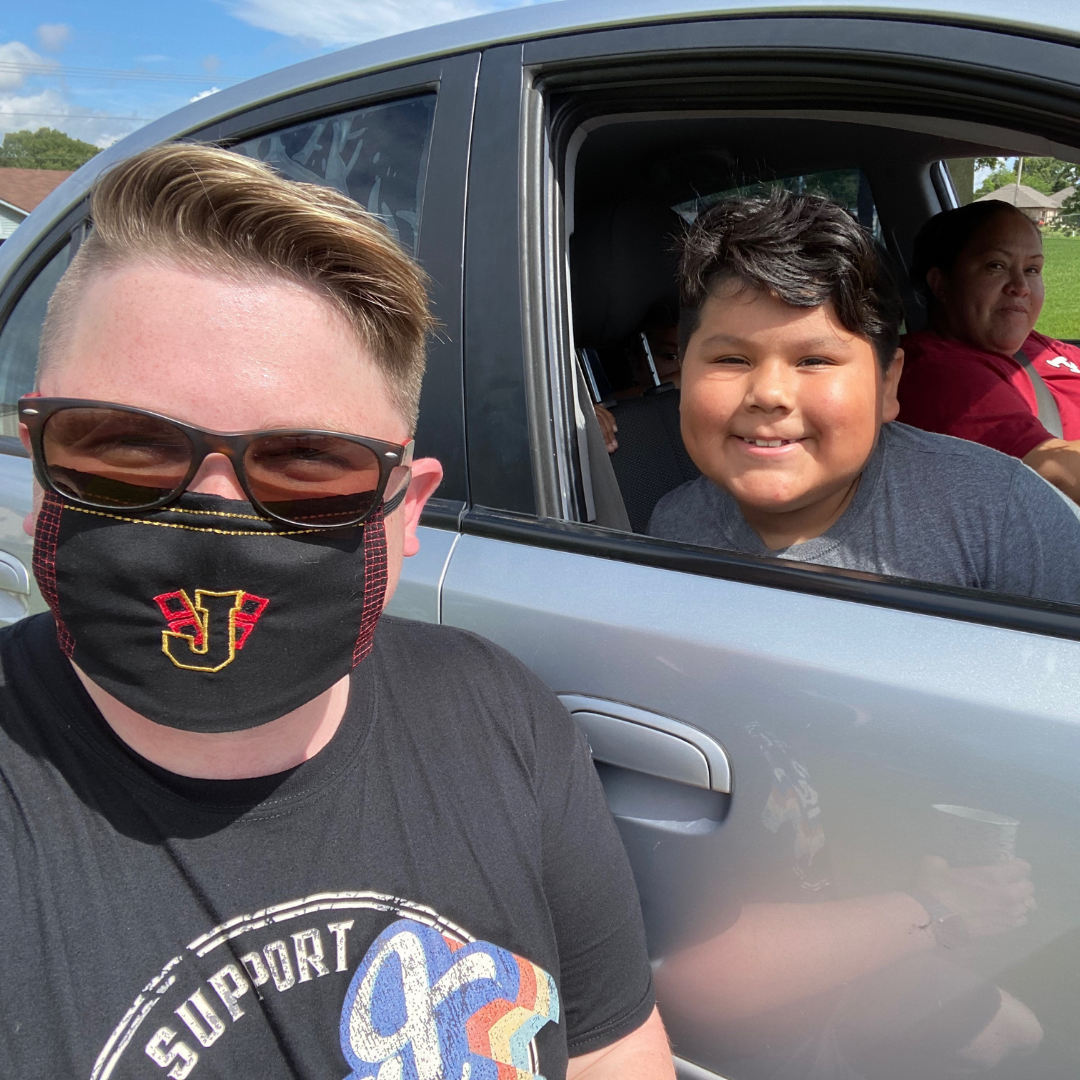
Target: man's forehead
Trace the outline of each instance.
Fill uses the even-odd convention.
[[[331,303],[309,288],[278,279],[226,278],[168,265],[123,267],[89,283],[79,306],[65,351],[42,372],[42,393],[114,401],[154,410],[216,431],[298,426],[348,431],[396,440],[406,435],[400,415],[392,408],[385,380],[347,320]]]

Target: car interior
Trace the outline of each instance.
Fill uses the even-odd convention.
[[[823,112],[618,114],[589,118],[568,141],[564,164],[565,232],[568,238],[573,347],[591,402],[610,408],[618,425],[618,450],[605,454],[592,409],[582,407],[588,436],[587,483],[593,492],[591,522],[605,527],[644,532],[656,501],[676,486],[699,475],[679,438],[678,389],[659,377],[642,326],[649,312],[678,310],[675,249],[682,229],[701,211],[727,195],[756,192],[776,183],[798,191],[816,191],[838,200],[875,236],[902,284],[906,330],[920,329],[927,319],[923,304],[906,280],[914,237],[928,217],[958,204],[946,160],[1034,153],[1077,162],[1080,152],[1043,138],[982,124],[936,117]]]

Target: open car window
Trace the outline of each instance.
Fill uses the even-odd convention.
[[[943,162],[971,161],[975,175],[992,148],[976,142],[960,122],[951,127],[906,118],[903,126],[849,119],[680,115],[676,118],[639,114],[615,123],[592,120],[568,167],[572,169],[569,251],[574,357],[582,375],[579,387],[607,444],[601,455],[595,431],[580,453],[589,466],[584,518],[609,527],[766,559],[787,559],[944,585],[1073,604],[1080,601],[1037,557],[1023,573],[1013,576],[938,565],[936,557],[908,558],[923,537],[932,538],[952,507],[971,518],[962,544],[983,549],[1020,530],[1012,515],[1023,513],[1031,534],[1056,535],[1062,550],[1080,550],[1078,508],[1022,470],[1035,509],[1006,505],[1018,466],[969,443],[973,459],[954,482],[908,477],[914,490],[893,490],[879,498],[908,501],[892,505],[907,551],[846,553],[844,532],[866,509],[869,488],[892,483],[879,470],[885,442],[904,442],[910,459],[941,452],[941,469],[953,468],[945,451],[969,452],[927,429],[887,424],[852,493],[851,515],[803,541],[768,545],[749,524],[702,448],[686,444],[688,413],[678,364],[669,364],[679,317],[677,262],[681,236],[704,213],[732,197],[765,195],[775,190],[821,195],[842,209],[869,233],[898,281],[904,310],[901,332],[922,331],[928,323],[928,304],[907,279],[915,236],[930,218],[960,201]],[[1036,329],[1062,339],[1080,337],[1080,276],[1069,276],[1074,245],[1080,267],[1080,234],[1074,239],[1066,204],[1064,213],[1040,217],[1046,245],[1048,306]],[[710,496],[687,516],[727,513],[732,520],[714,530],[659,528],[656,510],[678,490]],[[1003,519],[983,532],[975,504],[981,500]],[[1011,567],[1015,557],[1003,548],[994,558]]]

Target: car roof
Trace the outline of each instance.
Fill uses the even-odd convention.
[[[1080,4],[1056,0],[946,0],[936,5],[923,0],[893,0],[878,5],[859,0],[725,0],[697,4],[691,0],[560,0],[500,11],[391,36],[291,65],[224,89],[155,120],[96,155],[41,203],[0,249],[0,287],[38,237],[80,200],[96,176],[110,165],[152,145],[180,137],[259,105],[294,93],[354,76],[498,44],[596,29],[700,18],[793,14],[836,14],[902,18],[954,24],[979,25],[1050,39],[1080,42]]]

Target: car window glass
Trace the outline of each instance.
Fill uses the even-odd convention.
[[[852,168],[802,174],[781,178],[757,180],[748,184],[694,197],[671,207],[688,225],[711,206],[728,198],[743,195],[763,195],[777,188],[799,193],[820,194],[843,206],[880,240],[881,230],[869,183],[861,170]]]
[[[18,428],[17,417],[12,408],[21,396],[33,389],[41,328],[50,296],[67,266],[69,254],[69,244],[65,244],[40,270],[16,303],[0,334],[0,436],[17,436]]]
[[[382,220],[409,254],[416,255],[436,94],[428,94],[382,103],[299,124],[234,145],[233,150],[273,165],[281,174],[293,180],[330,186],[353,199]]]
[[[1002,200],[1014,205],[1040,227],[1043,235],[1045,299],[1035,330],[1052,338],[1067,341],[1080,341],[1080,192],[1080,165],[1050,157],[982,157],[947,160],[947,165],[961,206],[974,201]]]
[[[333,186],[379,217],[408,252],[416,255],[436,94],[428,93],[357,109],[267,133],[234,146],[233,150],[269,163],[289,179]],[[70,245],[66,245],[44,265],[16,303],[0,333],[0,423],[0,436],[17,436],[17,420],[11,407],[33,387],[40,333],[48,301],[68,262]]]

